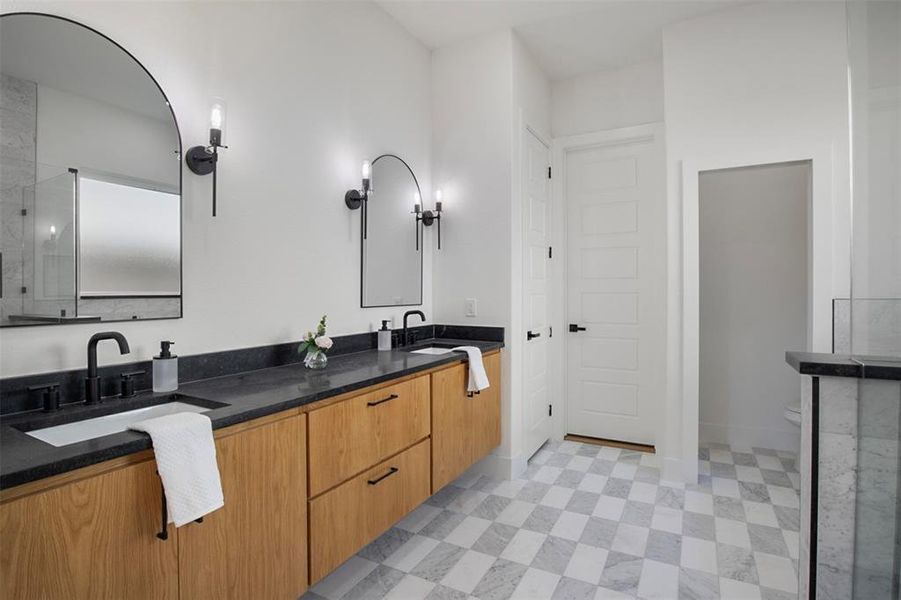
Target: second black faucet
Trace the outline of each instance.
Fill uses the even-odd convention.
[[[87,347],[87,375],[85,381],[85,404],[89,405],[99,402],[101,393],[101,379],[98,375],[97,358],[97,345],[100,341],[110,339],[114,340],[118,343],[120,354],[124,355],[130,353],[130,348],[126,339],[121,333],[115,332],[101,332],[93,335],[89,340]]]

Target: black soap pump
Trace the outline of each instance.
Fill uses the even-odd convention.
[[[389,320],[382,320],[382,326],[378,333],[378,351],[390,351],[392,347],[392,333],[388,326]]]
[[[153,357],[153,392],[169,392],[177,390],[178,386],[178,364],[176,355],[171,354],[170,347],[175,342],[169,341],[161,341],[160,355]]]

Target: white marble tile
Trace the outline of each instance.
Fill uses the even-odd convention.
[[[654,504],[656,498],[658,486],[654,484],[637,481],[632,484],[628,498],[629,500],[651,504]]]
[[[618,498],[607,496],[601,496],[596,506],[592,516],[618,521],[621,517],[626,503],[625,499]]]
[[[564,573],[564,576],[588,582],[594,585],[598,584],[608,554],[607,550],[582,544],[577,544],[576,548]]]
[[[329,600],[337,600],[341,598],[360,581],[372,572],[379,565],[371,561],[355,556],[347,561],[311,588],[313,592]]]
[[[405,600],[426,598],[435,586],[433,583],[408,574],[385,596],[385,600]]]
[[[495,557],[472,551],[467,551],[442,579],[441,584],[468,594],[472,592],[476,586],[495,561]]]
[[[715,529],[717,542],[749,549],[752,548],[750,538],[746,524],[742,522],[717,517],[715,520]]]
[[[669,532],[682,535],[682,517],[683,511],[677,509],[661,506],[655,506],[651,524],[652,529]]]
[[[564,511],[552,528],[550,534],[556,537],[576,541],[580,539],[583,531],[589,519],[588,515],[581,514]]]
[[[680,563],[682,567],[703,571],[708,573],[717,574],[717,565],[716,542],[689,537],[684,537],[682,540],[681,559]]]
[[[573,494],[575,490],[571,488],[567,488],[558,486],[551,486],[539,503],[540,504],[561,509],[565,508]]]
[[[499,557],[525,565],[530,565],[547,537],[547,535],[523,529],[519,529]]]
[[[644,560],[637,594],[643,599],[652,600],[671,600],[677,597],[679,593],[679,570],[678,566],[652,560]]]
[[[620,523],[615,534],[611,549],[627,554],[635,556],[643,556],[646,548],[647,540],[649,533],[649,529],[624,523]]]
[[[552,597],[554,591],[561,577],[560,575],[550,573],[546,571],[538,569],[528,569],[516,588],[511,598],[526,600],[546,600]]]
[[[719,578],[720,586],[720,597],[725,600],[762,600],[761,591],[759,586],[726,578]]]
[[[685,495],[685,510],[688,511],[702,514],[713,515],[713,498],[711,494],[690,490],[686,490]]]
[[[521,527],[536,505],[518,500],[513,500],[498,516],[495,520],[500,523],[511,525],[515,527]]]
[[[383,564],[402,571],[407,572],[411,571],[417,565],[439,544],[439,540],[417,535],[406,542],[385,560]]]
[[[468,516],[445,537],[444,541],[461,547],[470,548],[479,538],[491,524],[491,521],[474,517]]]

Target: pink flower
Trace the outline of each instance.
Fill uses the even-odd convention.
[[[315,338],[315,342],[316,346],[323,350],[327,350],[331,348],[333,344],[333,340],[329,337],[324,335]]]

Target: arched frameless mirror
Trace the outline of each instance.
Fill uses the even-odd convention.
[[[407,163],[396,155],[385,154],[372,161],[371,187],[365,209],[365,233],[362,237],[361,307],[422,305],[422,244],[417,244],[417,224],[413,209],[415,203],[420,202],[421,191],[414,173]]]
[[[0,139],[0,175],[2,286],[0,293],[0,326],[181,317],[181,145],[177,124],[164,92],[143,66],[121,46],[95,30],[65,18],[35,13],[11,13],[0,16]]]

